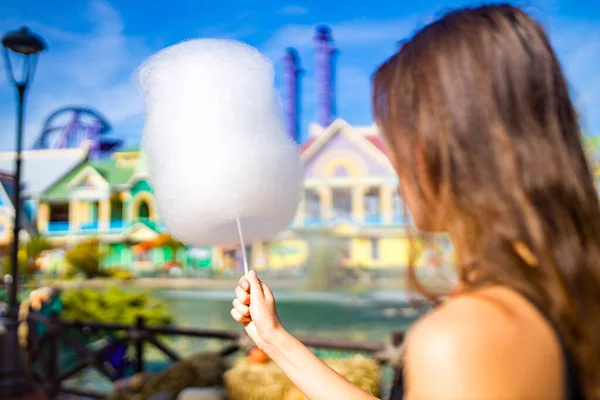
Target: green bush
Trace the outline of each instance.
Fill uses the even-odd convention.
[[[72,320],[127,324],[134,324],[139,316],[143,317],[147,325],[160,326],[171,324],[170,313],[166,306],[160,303],[148,293],[142,292],[127,292],[115,287],[104,290],[87,288],[74,290],[65,290],[61,296],[64,308],[60,318]]]
[[[66,253],[65,258],[67,262],[71,265],[75,273],[83,274],[86,278],[107,277],[107,272],[101,269],[101,262],[107,254],[107,251],[101,248],[101,242],[97,239],[89,239],[76,245]]]
[[[131,280],[135,278],[136,276],[134,273],[124,268],[120,267],[111,267],[107,272],[110,277],[125,281]]]
[[[54,247],[50,241],[46,238],[41,236],[31,237],[27,243],[26,241],[24,248],[30,263],[34,263],[40,256],[44,251],[52,249]]]

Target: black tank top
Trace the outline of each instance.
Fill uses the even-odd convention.
[[[526,296],[523,297],[529,301],[548,322],[554,331],[559,343],[561,350],[564,369],[564,385],[565,391],[564,396],[564,400],[581,400],[585,398],[583,389],[581,385],[575,361],[570,352],[566,347],[561,337],[559,336],[555,326],[541,307],[540,307],[533,301]],[[397,378],[392,388],[390,400],[401,400],[404,398],[405,388],[402,371],[397,372]]]

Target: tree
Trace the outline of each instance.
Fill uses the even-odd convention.
[[[87,278],[103,277],[108,275],[107,273],[101,269],[101,262],[107,254],[107,252],[101,248],[101,242],[97,239],[93,238],[77,244],[70,250],[65,255],[66,260],[73,268],[77,272],[82,274]]]
[[[44,237],[40,236],[36,236],[31,238],[25,245],[25,252],[27,257],[27,261],[28,267],[32,270],[36,270],[36,261],[44,251],[52,249],[53,247],[52,243]]]

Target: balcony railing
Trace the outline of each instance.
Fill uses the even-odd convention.
[[[94,221],[86,223],[85,223],[80,226],[79,230],[85,233],[86,232],[94,232],[98,231],[99,225],[98,221]]]
[[[52,234],[63,233],[67,233],[69,230],[69,222],[61,221],[59,222],[49,222],[48,225],[47,232]]]
[[[364,223],[370,225],[375,225],[380,224],[382,223],[382,219],[381,215],[368,215],[364,217]]]
[[[123,230],[125,227],[125,222],[122,220],[111,220],[109,224],[109,229],[110,231],[114,231]]]
[[[320,217],[306,217],[304,220],[304,225],[307,226],[317,226],[322,224],[323,223],[323,219]]]
[[[69,222],[62,222],[51,222],[48,224],[47,233],[52,234],[66,234],[70,232],[89,233],[100,232],[106,229],[100,229],[99,221],[94,221],[81,224],[78,229],[71,229]],[[126,228],[126,223],[121,220],[111,220],[109,224],[108,230],[113,233],[122,230]]]

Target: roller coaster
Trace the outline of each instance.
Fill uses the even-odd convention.
[[[90,143],[90,159],[97,159],[105,158],[120,147],[124,143],[121,139],[107,137],[112,128],[104,116],[91,108],[70,106],[61,108],[55,111],[48,116],[43,126],[41,133],[33,145],[33,149],[53,149],[76,148],[80,147],[86,142]]]

